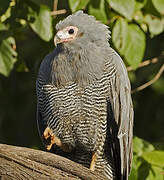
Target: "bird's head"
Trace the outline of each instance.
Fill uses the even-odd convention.
[[[83,11],[79,11],[74,14],[69,16],[65,19],[64,20],[59,22],[56,26],[57,33],[54,39],[54,41],[55,45],[60,44],[62,44],[68,47],[69,46],[77,47],[82,46],[87,46],[88,43],[94,43],[99,46],[102,46],[102,44],[107,43],[110,37],[110,31],[108,30],[108,26],[105,25],[96,20],[94,17],[87,14],[83,13]]]
[[[69,26],[65,27],[65,28],[58,31],[54,39],[54,42],[55,46],[60,43],[66,43],[70,42],[74,40],[78,37],[78,27],[74,26]]]

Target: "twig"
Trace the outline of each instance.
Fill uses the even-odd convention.
[[[162,74],[164,70],[164,63],[160,68],[158,72],[154,78],[148,82],[132,90],[131,94],[132,92],[132,94],[138,91],[140,91],[151,85],[156,81],[159,79]]]
[[[56,11],[57,10],[58,0],[54,0],[53,9],[53,11]]]
[[[150,60],[147,60],[139,64],[138,68],[146,66],[150,64],[153,64],[158,62],[158,58],[156,57]],[[128,66],[127,69],[127,71],[133,71],[134,69],[130,66]]]
[[[56,15],[65,14],[66,13],[66,9],[57,10],[58,2],[58,0],[54,0],[53,8],[53,12],[52,10],[51,15],[55,17]]]
[[[66,12],[66,10],[65,9],[61,9],[61,10],[52,11],[51,14],[53,16],[60,15],[61,14],[65,14]]]

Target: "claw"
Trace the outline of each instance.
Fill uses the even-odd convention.
[[[47,141],[48,141],[49,138],[50,142],[49,141],[47,146],[46,144],[46,149],[49,150],[51,149],[53,144],[55,144],[59,147],[64,151],[66,152],[70,152],[71,151],[69,147],[61,142],[61,140],[53,134],[53,131],[48,127],[47,127],[44,132],[43,135],[43,139]]]
[[[52,130],[48,127],[47,127],[44,132],[43,134],[43,138],[47,140],[49,137],[53,136],[53,134]]]
[[[90,166],[90,170],[93,171],[95,170],[95,166],[97,157],[96,158],[96,153],[93,153],[92,156],[92,160]]]

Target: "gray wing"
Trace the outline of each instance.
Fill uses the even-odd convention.
[[[47,107],[46,104],[47,104],[45,95],[43,87],[48,84],[49,84],[51,71],[51,65],[52,61],[54,58],[56,54],[55,50],[54,52],[53,52],[45,57],[42,62],[40,66],[36,83],[37,101],[37,120],[38,130],[41,137],[42,137],[44,131],[47,126],[46,124],[46,120],[43,116],[43,112],[47,111],[46,110],[45,108]]]
[[[122,60],[118,54],[113,50],[112,51],[112,62],[114,65],[116,69],[116,74],[112,81],[112,83],[110,91],[110,99],[109,99],[113,113],[113,122],[109,123],[109,131],[112,132],[113,139],[112,148],[115,163],[116,173],[120,180],[127,180],[130,172],[131,167],[132,155],[132,148],[133,126],[133,107],[131,97],[131,88],[128,76],[125,65],[124,65]]]

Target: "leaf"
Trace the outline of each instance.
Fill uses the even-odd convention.
[[[144,7],[144,14],[150,14],[156,16],[160,18],[161,16],[162,15],[158,12],[153,3],[152,0],[147,0],[146,5]]]
[[[138,180],[142,179],[140,180],[146,180],[149,175],[151,167],[151,165],[147,162],[143,160],[143,161],[137,170],[138,174]]]
[[[0,44],[0,73],[4,75],[4,76],[8,76],[14,65],[14,64],[17,60],[17,53],[13,48],[15,45],[15,41],[13,37],[8,37],[8,38],[1,41]]]
[[[142,11],[138,11],[134,14],[134,18],[137,23],[140,24],[144,22],[144,16]]]
[[[152,179],[159,180],[163,180],[163,174],[162,176],[163,169],[155,166],[151,166],[150,171],[149,169],[149,174],[146,179],[147,180],[154,180]]]
[[[150,152],[154,150],[155,149],[153,145],[142,139],[135,136],[133,139],[133,152],[137,154],[138,156],[142,155],[142,153],[146,152]]]
[[[128,33],[127,34],[128,30],[128,24],[126,20],[122,18],[121,18],[117,20],[115,26],[113,27],[112,36],[112,40],[115,46],[121,54],[123,54],[125,50],[125,47],[127,43]]]
[[[52,38],[53,34],[52,23],[52,18],[50,13],[50,9],[46,6],[44,5],[40,5],[40,7],[38,7],[35,5],[34,7],[30,6],[27,8],[29,9],[28,18],[29,23],[34,32],[36,32],[43,40],[48,41]]]
[[[7,27],[2,23],[0,23],[0,31],[7,30]]]
[[[135,11],[138,11],[144,7],[147,1],[148,0],[136,0],[135,3]]]
[[[125,58],[129,65],[131,65],[134,69],[138,67],[139,63],[141,62],[144,55],[145,50],[146,42],[145,34],[143,32],[137,25],[133,24],[132,24],[128,26],[128,39],[126,45],[126,47],[124,53]]]
[[[0,16],[6,12],[6,11],[9,6],[10,2],[10,0],[0,0]]]
[[[135,155],[133,157],[132,167],[131,172],[129,178],[129,180],[138,180],[138,167],[141,165],[142,161],[137,157],[139,156]]]
[[[136,12],[135,12],[134,16],[134,20],[138,23],[144,32],[147,32],[148,30],[147,24],[145,23],[144,18],[145,18],[142,11],[138,11]]]
[[[135,1],[133,0],[123,0],[125,1],[121,0],[107,0],[110,6],[116,11],[125,17],[129,20],[132,20],[133,12],[134,14]]]
[[[105,10],[105,0],[91,0],[89,4],[89,14],[90,14],[96,17],[96,19],[101,21],[106,24],[108,20],[107,17]]]
[[[114,26],[112,34],[112,40],[115,46],[122,56],[124,56],[124,57],[128,64],[132,66],[133,69],[137,68],[137,67],[142,60],[144,54],[146,41],[145,36],[145,35],[143,32],[137,25],[133,24],[128,25],[128,24],[123,18],[117,20],[115,25]]]
[[[81,9],[85,9],[85,8],[89,2],[89,0],[69,0],[69,6],[72,12],[74,12]]]
[[[157,10],[159,12],[163,15],[164,15],[164,1],[162,0],[152,0],[152,2],[154,6]]]
[[[152,36],[157,35],[161,33],[162,31],[163,33],[163,26],[162,21],[158,18],[149,14],[147,14],[144,19],[146,24],[148,25],[150,33],[151,33],[151,37],[154,37]]]
[[[164,167],[164,151],[154,151],[150,152],[146,152],[142,154],[142,156],[148,163],[162,167]]]

